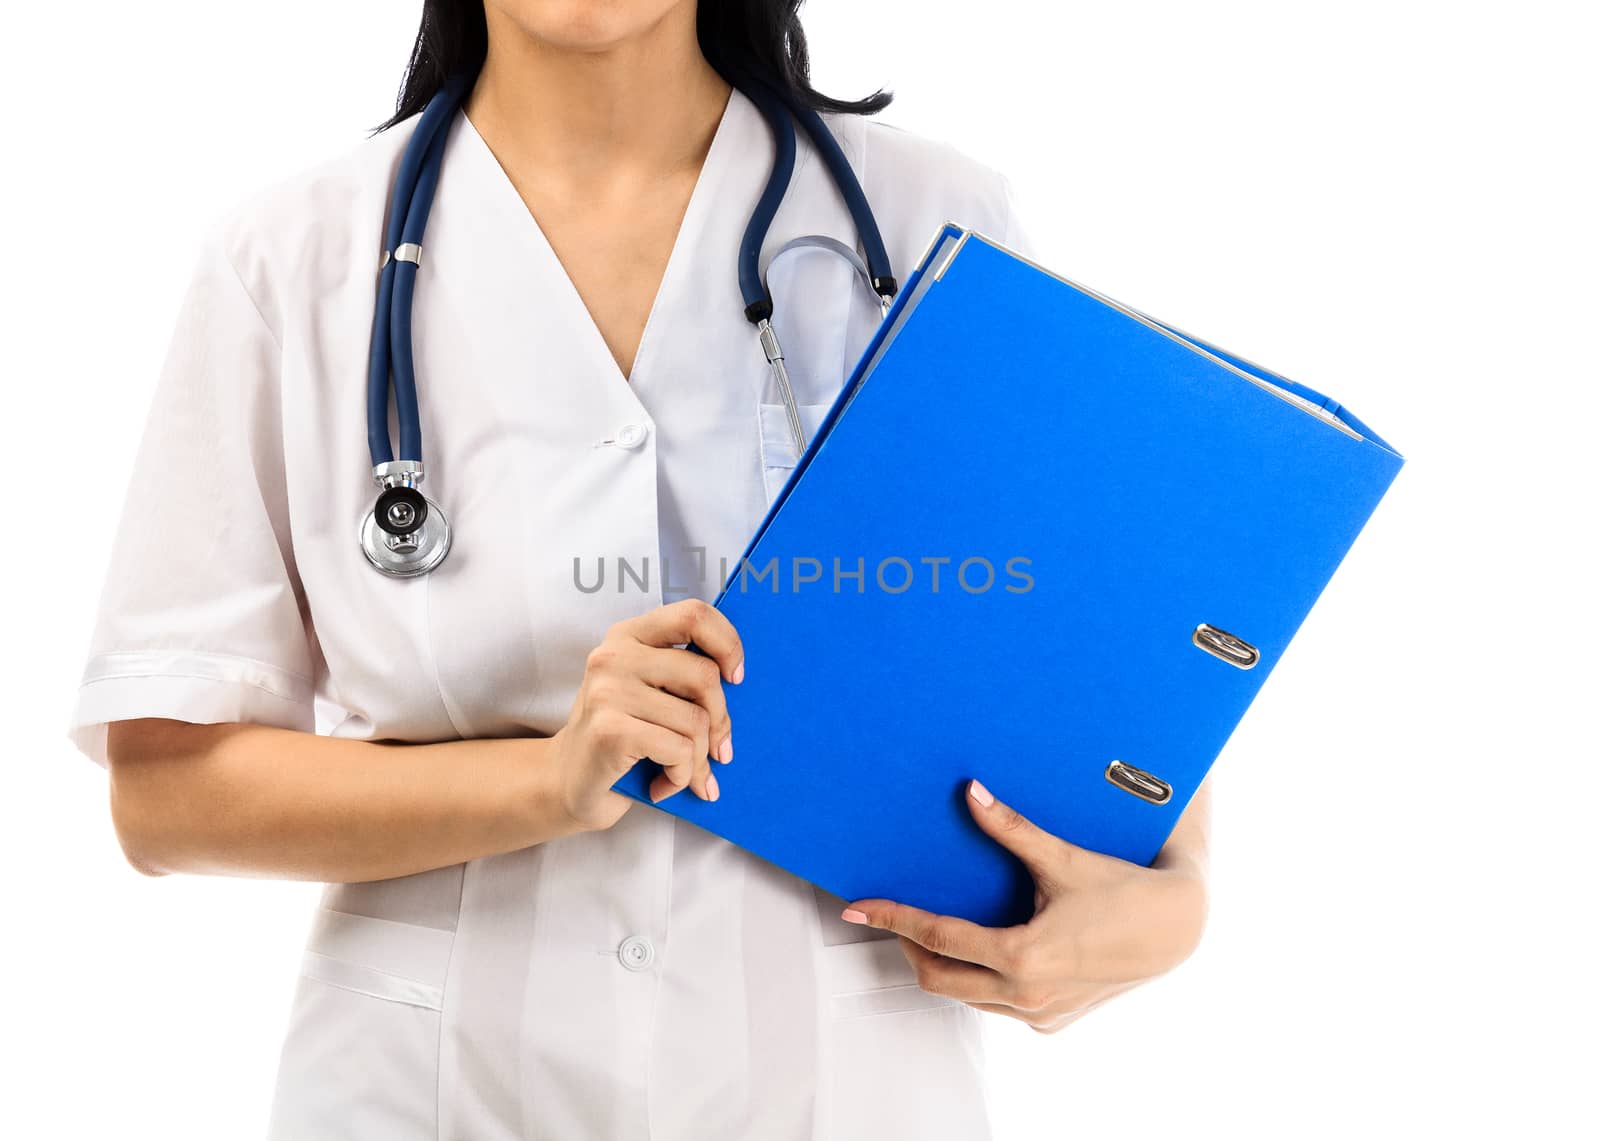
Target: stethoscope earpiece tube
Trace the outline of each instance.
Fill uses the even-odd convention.
[[[878,294],[885,313],[897,287],[876,221],[864,193],[838,143],[815,110],[777,92],[771,85],[746,73],[734,73],[733,80],[766,119],[774,137],[775,152],[772,172],[747,226],[739,251],[739,279],[747,319],[756,326],[759,342],[783,402],[797,458],[805,453],[808,443],[779,340],[770,320],[774,310],[772,295],[759,269],[759,255],[791,179],[795,162],[796,139],[791,116],[798,118],[817,148],[850,213],[867,258],[863,275],[869,287]],[[835,240],[812,240],[787,243],[779,253],[800,244],[813,244],[844,255],[852,264],[859,265],[852,251]]]
[[[745,317],[754,324],[770,318],[773,311],[772,299],[766,288],[759,270],[759,257],[774,218],[788,189],[795,165],[796,141],[793,123],[784,107],[765,85],[747,81],[741,88],[760,112],[772,131],[775,150],[772,168],[763,192],[747,224],[739,250],[738,274],[741,293],[746,305]]]
[[[763,89],[769,98],[779,100],[797,119],[820,154],[847,207],[865,252],[873,289],[886,301],[893,298],[898,287],[882,237],[864,191],[840,145],[814,108],[794,98],[792,94],[776,90],[764,80],[751,78],[751,85]]]
[[[899,286],[890,269],[890,261],[873,213],[862,188],[840,146],[814,108],[791,101],[791,107],[827,165],[841,194],[845,199],[864,249],[873,287],[884,299],[891,299]]]

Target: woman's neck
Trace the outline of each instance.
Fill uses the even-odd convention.
[[[600,48],[571,48],[534,37],[491,5],[485,5],[490,29],[485,63],[463,108],[472,124],[495,153],[562,195],[609,192],[627,184],[646,184],[699,167],[726,106],[730,88],[700,53],[694,25],[696,4],[684,2],[645,30]]]

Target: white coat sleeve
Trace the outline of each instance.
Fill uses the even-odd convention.
[[[1018,198],[1014,187],[1009,177],[1002,175],[1001,180],[1006,216],[1001,239],[1002,244],[1029,259],[1038,260],[1038,251],[1033,238],[1020,216]]]
[[[69,740],[91,760],[106,765],[106,725],[113,720],[156,716],[198,723],[251,722],[312,731],[315,645],[290,541],[283,459],[280,345],[226,254],[224,231],[219,226],[205,241],[183,300],[145,423],[115,533],[86,660],[68,726]]]

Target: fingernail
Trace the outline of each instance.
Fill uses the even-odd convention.
[[[969,782],[969,795],[983,807],[990,807],[994,802],[994,797],[980,781],[974,779]]]
[[[731,762],[733,758],[733,750],[730,733],[721,743],[718,748],[717,757],[723,763]]]
[[[744,664],[742,660],[735,666],[732,675],[732,683],[736,685],[742,682],[744,675]]]
[[[717,780],[714,774],[708,774],[706,785],[709,800],[713,801],[717,800],[720,794]]]
[[[859,924],[864,924],[868,922],[868,917],[865,913],[853,908],[847,908],[841,912],[841,918],[848,922]]]

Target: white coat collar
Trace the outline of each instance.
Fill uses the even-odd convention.
[[[750,161],[749,155],[771,152],[767,128],[753,105],[737,90],[730,94],[689,201],[639,346],[630,383],[621,373],[574,284],[496,157],[463,114],[451,126],[428,243],[433,281],[419,284],[441,292],[486,343],[483,360],[524,362],[528,369],[558,369],[568,377],[573,402],[605,412],[605,423],[640,407],[683,359],[694,360],[697,345],[702,361],[709,338],[737,335],[744,322],[736,275],[738,246],[749,210],[766,179],[766,164]]]

